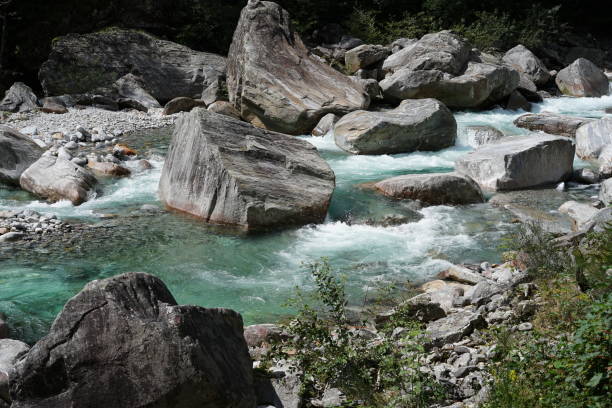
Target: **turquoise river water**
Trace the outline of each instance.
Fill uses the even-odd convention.
[[[396,281],[424,281],[452,263],[498,261],[500,254],[500,238],[515,227],[510,213],[487,204],[456,207],[438,206],[421,209],[422,218],[402,225],[386,227],[366,225],[357,220],[380,218],[388,214],[411,214],[405,203],[389,200],[357,186],[363,183],[403,174],[452,171],[456,159],[473,149],[464,129],[471,125],[492,125],[508,135],[526,132],[511,124],[522,112],[493,110],[485,112],[460,112],[455,114],[460,127],[457,146],[439,152],[375,156],[351,156],[336,148],[331,135],[321,138],[307,137],[320,151],[336,173],[337,186],[329,213],[324,224],[262,235],[246,236],[208,226],[179,214],[165,213],[136,217],[133,212],[146,203],[160,206],[156,190],[171,129],[142,132],[124,140],[141,151],[153,152],[154,170],[136,174],[129,178],[104,182],[103,194],[79,207],[63,202],[49,205],[23,192],[0,188],[0,210],[29,208],[45,214],[55,214],[64,219],[113,226],[97,234],[89,234],[68,246],[52,249],[36,248],[16,252],[0,247],[0,311],[9,317],[9,323],[18,337],[33,342],[43,335],[64,303],[88,281],[130,271],[144,271],[158,276],[164,280],[180,303],[232,308],[242,313],[246,323],[275,321],[289,312],[283,305],[295,287],[309,285],[307,264],[326,256],[336,271],[346,275],[349,292],[356,303],[369,288]],[[612,96],[600,98],[554,98],[534,106],[534,111],[548,111],[592,117],[603,117],[605,108],[612,106]],[[569,190],[560,201],[590,193]],[[115,214],[116,218],[109,219],[101,214]],[[577,159],[576,167],[588,165]],[[558,207],[559,203],[550,203],[550,209]]]

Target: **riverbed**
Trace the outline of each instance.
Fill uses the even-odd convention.
[[[508,135],[527,133],[511,124],[522,113],[498,109],[484,112],[456,112],[459,134],[456,146],[439,152],[375,156],[354,156],[346,154],[335,146],[332,135],[304,138],[315,145],[336,173],[337,185],[326,221],[322,224],[261,235],[247,235],[208,225],[183,215],[164,212],[157,196],[157,187],[172,128],[135,132],[122,140],[149,157],[155,169],[136,173],[130,178],[103,181],[103,194],[76,208],[66,202],[47,204],[24,192],[0,187],[0,210],[31,209],[44,214],[54,214],[65,220],[107,227],[80,237],[70,244],[14,250],[7,246],[0,248],[0,312],[6,314],[17,337],[32,343],[44,335],[61,307],[89,281],[131,271],[149,272],[162,278],[180,303],[232,308],[242,313],[246,324],[275,321],[291,312],[284,304],[297,287],[309,287],[308,264],[326,256],[336,272],[345,276],[353,304],[360,304],[366,293],[394,282],[423,282],[453,263],[495,262],[500,261],[502,237],[517,228],[512,215],[504,209],[485,204],[454,207],[440,206],[422,208],[416,216],[413,208],[404,202],[390,200],[362,188],[361,184],[403,174],[453,171],[454,161],[474,148],[465,130],[471,125],[491,125]],[[612,95],[600,98],[552,98],[534,106],[533,112],[544,111],[595,118],[604,117],[606,108],[612,107]],[[589,198],[597,193],[597,187],[588,188],[576,187],[538,203],[541,208],[553,212],[563,200]],[[406,217],[406,222],[390,226],[371,225],[389,215]],[[159,207],[160,211],[140,211],[143,205]],[[574,167],[586,167],[588,163],[576,159]]]

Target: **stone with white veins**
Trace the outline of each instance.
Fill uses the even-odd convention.
[[[605,117],[599,120],[589,122],[579,127],[576,132],[576,154],[581,158],[587,160],[598,160],[602,152],[608,145],[612,144],[612,118]]]
[[[264,230],[322,222],[325,218],[335,184],[335,174],[310,143],[297,138],[256,128],[249,124],[235,119],[197,108],[190,113],[183,115],[177,123],[162,174],[159,190],[162,202],[168,207],[197,216],[210,223],[235,225],[247,230]]]
[[[481,185],[483,189],[493,191],[513,190],[522,189],[556,183],[564,180],[572,174],[575,148],[571,140],[567,138],[535,134],[507,137],[497,142],[484,145],[459,159],[456,163],[456,171],[469,176]]]
[[[556,77],[555,81],[559,89],[564,94],[579,97],[600,97],[609,94],[609,81],[604,72],[590,61],[584,58],[580,58],[559,72]]]

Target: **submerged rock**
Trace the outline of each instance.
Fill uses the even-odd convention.
[[[21,82],[17,82],[7,90],[5,95],[0,104],[0,111],[17,112],[28,112],[37,109],[38,105],[38,99],[30,87]]]
[[[550,78],[549,72],[544,63],[527,48],[520,44],[506,52],[502,61],[508,64],[518,71],[526,75],[535,85],[542,86],[548,82]],[[535,88],[532,92],[536,92]]]
[[[555,81],[559,89],[563,94],[580,97],[600,97],[609,94],[609,80],[602,70],[585,58],[579,58],[570,65],[558,72]]]
[[[576,154],[581,158],[587,160],[598,160],[607,145],[612,145],[612,118],[603,117],[602,119],[589,122],[579,127],[576,132]]]
[[[570,139],[546,135],[530,134],[531,135],[507,137],[498,142],[481,146],[474,151],[459,159],[456,163],[456,171],[469,176],[481,185],[483,189],[495,191],[523,189],[560,182],[572,174],[575,148]]]
[[[226,59],[216,54],[195,51],[178,44],[159,39],[140,31],[117,29],[110,29],[88,34],[70,34],[54,40],[49,58],[42,66],[39,73],[39,78],[46,95],[83,94],[101,87],[110,87],[119,79],[127,74],[137,72],[152,95],[158,101],[163,103],[180,96],[199,98],[205,88],[225,72]]]
[[[23,189],[47,199],[52,202],[63,200],[67,200],[71,201],[73,205],[79,205],[86,201],[90,198],[97,183],[97,179],[87,170],[67,160],[49,155],[44,155],[21,174],[20,180],[20,184]]]
[[[179,306],[165,285],[158,278],[142,273],[130,273],[107,279],[90,282],[81,292],[68,301],[54,322],[48,335],[39,341],[16,367],[15,376],[11,383],[11,395],[14,408],[72,407],[77,408],[113,408],[164,407],[184,408],[214,406],[250,408],[255,406],[251,360],[242,332],[243,323],[240,314],[226,309],[210,309],[194,306]]]
[[[447,107],[435,99],[404,100],[397,109],[386,112],[379,112],[357,111],[344,116],[334,127],[335,142],[341,149],[354,154],[387,154],[404,153],[416,151],[435,151],[454,145],[457,131],[457,126],[453,115]]]
[[[43,152],[41,148],[28,137],[13,129],[7,126],[0,125],[0,183],[18,186],[21,175],[24,171],[40,158]]]
[[[553,113],[543,112],[545,113],[529,114],[523,115],[514,120],[514,124],[518,127],[528,129],[532,131],[541,131],[549,134],[570,137],[575,137],[577,129],[584,124],[594,121],[593,119],[554,114]]]
[[[292,26],[289,14],[276,3],[256,0],[250,0],[242,12],[229,53],[227,81],[229,98],[244,119],[259,127],[290,134],[309,134],[321,118],[328,113],[337,113],[341,114],[368,107],[369,99],[361,85],[311,55]]]
[[[239,226],[247,230],[262,230],[322,222],[325,217],[335,185],[334,173],[312,145],[301,139],[256,128],[249,124],[201,109],[197,109],[180,118],[176,126],[160,182],[160,197],[167,206],[202,218],[206,222]]]
[[[399,199],[406,199],[419,200],[424,203],[432,205],[455,205],[481,203],[485,202],[483,194],[478,184],[466,176],[455,173],[448,173],[444,174],[415,174],[399,176],[384,180],[377,183],[374,186],[376,190],[389,197]]]

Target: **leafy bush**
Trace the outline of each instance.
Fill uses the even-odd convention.
[[[378,338],[360,335],[358,327],[352,327],[347,316],[347,298],[342,281],[333,274],[327,261],[323,260],[310,266],[316,289],[314,293],[308,295],[299,290],[292,304],[298,307],[300,313],[285,327],[291,341],[275,344],[270,355],[271,359],[286,359],[288,352],[301,373],[304,398],[319,398],[325,390],[334,387],[343,391],[351,403],[361,406],[380,407],[396,406],[427,407],[441,392],[434,386],[434,382],[418,370],[418,360],[424,351],[420,340],[421,330],[417,324],[406,320],[400,312],[385,329],[386,336]],[[392,340],[390,335],[394,328],[402,325],[403,333]]]

